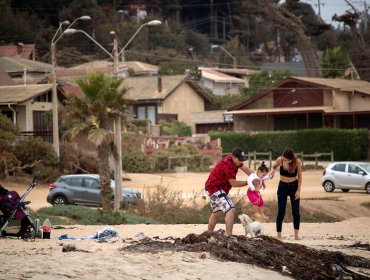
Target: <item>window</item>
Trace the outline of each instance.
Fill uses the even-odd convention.
[[[51,103],[52,101],[52,92],[48,92],[46,93],[41,95],[35,98],[34,97],[34,102],[47,102]]]
[[[66,179],[65,183],[68,185],[78,187],[82,187],[82,180],[84,179],[80,178],[69,178],[67,179]]]
[[[146,119],[150,120],[152,124],[156,124],[156,106],[154,105],[148,105],[146,106],[138,106],[137,109],[137,118],[142,119]]]
[[[336,171],[345,172],[345,170],[346,164],[337,164],[333,166],[332,170]]]
[[[96,189],[100,186],[99,182],[97,180],[90,178],[85,178],[85,185],[87,188]]]
[[[348,168],[348,172],[351,173],[358,174],[361,169],[357,166],[352,164],[349,164]]]

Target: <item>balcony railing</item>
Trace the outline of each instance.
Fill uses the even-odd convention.
[[[50,143],[54,142],[53,141],[53,136],[52,131],[23,131],[22,134],[22,138],[33,138],[40,137],[44,141]]]

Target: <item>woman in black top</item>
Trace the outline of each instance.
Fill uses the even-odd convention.
[[[282,226],[285,214],[288,195],[290,197],[293,219],[294,231],[295,239],[300,240],[299,234],[300,220],[300,197],[302,178],[302,164],[300,160],[296,157],[291,149],[286,149],[281,156],[277,158],[275,162],[272,166],[270,175],[273,177],[275,173],[276,168],[280,166],[280,179],[277,192],[278,202],[278,212],[276,222],[277,238],[281,240],[282,238]]]

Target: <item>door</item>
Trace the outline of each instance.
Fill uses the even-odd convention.
[[[87,204],[94,205],[102,205],[102,199],[101,192],[100,183],[97,179],[93,178],[85,178],[84,180],[85,192],[84,199]]]
[[[367,173],[358,166],[354,164],[348,164],[347,182],[346,184],[349,188],[356,189],[364,189],[366,182],[366,176],[363,175]],[[362,174],[360,174],[360,171],[362,171]]]
[[[337,187],[341,187],[346,185],[347,181],[346,182],[348,173],[346,171],[346,164],[344,163],[337,163],[339,164],[335,164],[331,170],[330,169],[331,175],[332,179],[333,177],[334,183]]]
[[[68,200],[73,203],[77,203],[79,204],[84,202],[84,197],[85,189],[83,185],[83,178],[79,177],[75,177],[73,178],[69,178],[65,180],[65,184],[67,185],[68,193],[70,194]]]
[[[52,143],[52,118],[50,112],[42,111],[33,111],[33,127],[34,137],[40,137],[45,141],[51,143]]]

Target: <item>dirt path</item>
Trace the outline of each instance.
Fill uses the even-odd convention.
[[[370,196],[364,191],[351,191],[345,194],[338,189],[332,193],[326,193],[321,186],[321,182],[322,170],[309,170],[303,172],[302,197],[302,207],[310,211],[323,212],[337,217],[346,219],[365,216],[370,218],[370,210],[360,205],[361,203],[370,202]],[[162,185],[173,191],[181,191],[184,198],[190,198],[203,195],[204,184],[208,177],[209,173],[188,173],[167,173],[153,174],[131,173],[124,175],[131,180],[122,182],[124,186],[136,189],[144,193],[146,189],[155,187],[157,185]],[[46,183],[41,183],[29,194],[28,198],[31,202],[30,207],[35,210],[41,207],[47,207],[51,205],[46,202],[46,198],[50,186]],[[10,190],[16,190],[19,194],[23,194],[32,180],[29,178],[24,178],[15,182],[11,180],[7,181],[0,181],[3,186]],[[267,188],[263,190],[263,194],[265,201],[272,201],[276,200],[276,193],[278,181],[278,175],[275,178],[267,182]],[[234,194],[245,195],[246,187],[233,189],[230,193]],[[237,178],[239,180],[246,180],[247,176],[240,171]]]

